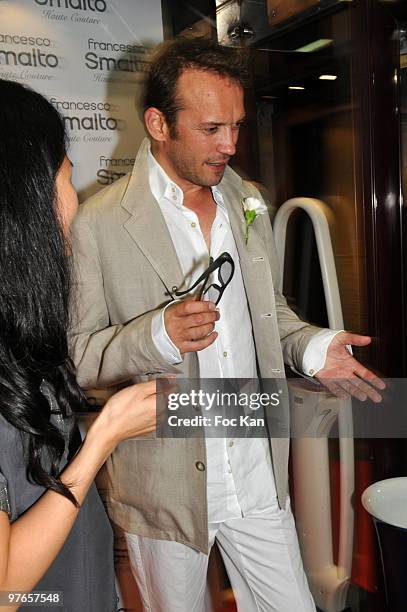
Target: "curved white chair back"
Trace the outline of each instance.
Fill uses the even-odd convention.
[[[352,565],[354,514],[351,500],[354,492],[354,451],[351,400],[327,400],[324,405],[326,413],[317,408],[321,401],[319,393],[315,393],[315,400],[309,392],[303,392],[302,401],[315,402],[315,430],[321,429],[324,423],[328,423],[328,430],[338,418],[340,457],[340,517],[338,565],[334,563],[333,555],[329,471],[328,442],[327,437],[294,439],[292,443],[292,450],[295,481],[299,484],[295,500],[297,527],[305,567],[315,601],[323,612],[339,612],[344,609]],[[332,213],[326,204],[314,198],[298,197],[286,201],[277,211],[273,226],[281,273],[280,291],[282,289],[287,225],[294,210],[302,209],[309,215],[314,229],[323,283],[329,326],[334,329],[343,329],[343,318],[334,257],[328,222]],[[301,391],[295,390],[296,397]]]

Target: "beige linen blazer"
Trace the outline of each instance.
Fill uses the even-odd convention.
[[[71,336],[72,355],[76,364],[80,384],[86,388],[104,388],[134,380],[141,375],[163,372],[174,372],[186,378],[199,378],[197,354],[186,354],[181,364],[169,367],[156,349],[151,336],[152,316],[169,301],[169,293],[183,281],[183,274],[165,220],[149,186],[147,157],[148,141],[144,141],[139,150],[132,173],[90,198],[80,209],[73,226],[73,247],[78,283],[77,302],[74,306],[76,317]],[[159,539],[176,540],[203,552],[208,552],[206,473],[202,468],[206,462],[205,439],[166,439],[153,438],[122,442],[107,463],[109,511],[112,519],[126,531]],[[304,351],[311,337],[320,330],[302,321],[289,309],[283,296],[276,289],[279,271],[270,221],[267,215],[258,216],[251,228],[249,242],[245,244],[241,199],[246,196],[262,197],[251,184],[244,181],[228,167],[219,187],[224,197],[239,255],[241,268],[250,311],[260,377],[266,378],[284,378],[284,362],[300,371]],[[284,508],[287,492],[288,439],[271,439],[273,467],[280,506]]]

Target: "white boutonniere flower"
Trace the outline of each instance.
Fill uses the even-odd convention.
[[[245,241],[247,245],[249,236],[249,228],[254,222],[258,215],[262,214],[267,213],[267,206],[262,202],[258,199],[254,197],[246,197],[242,199],[242,203],[245,222],[246,226],[245,235]]]

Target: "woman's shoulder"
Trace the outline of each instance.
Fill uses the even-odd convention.
[[[18,515],[16,500],[16,487],[20,488],[20,483],[26,479],[25,473],[26,469],[23,439],[20,431],[6,419],[0,408],[0,509],[7,512],[11,520],[15,520]]]
[[[10,447],[12,448],[15,444],[17,439],[21,439],[20,432],[15,426],[8,421],[2,412],[1,407],[0,408],[0,454],[5,452],[9,452]]]

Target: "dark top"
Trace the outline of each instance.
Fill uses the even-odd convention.
[[[35,607],[50,612],[112,612],[116,610],[116,600],[113,558],[113,537],[111,527],[94,483],[88,493],[69,535],[57,557],[45,575],[33,590],[38,591],[59,591],[63,593],[63,607],[50,605]],[[38,485],[30,483],[27,479],[22,439],[21,433],[0,415],[0,510],[6,510],[12,523],[42,495],[45,489]],[[72,414],[63,417],[59,409],[51,387],[43,382],[41,390],[51,404],[51,422],[63,433],[65,440],[65,452],[61,462],[61,470],[67,462],[70,442],[75,428],[74,418]],[[46,528],[43,539],[47,538]]]

